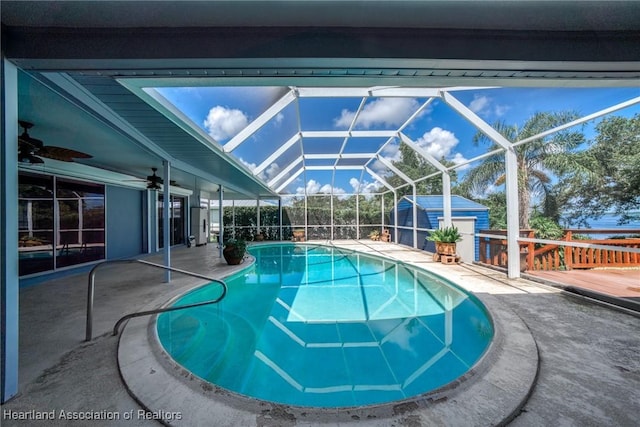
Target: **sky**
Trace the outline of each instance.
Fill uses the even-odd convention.
[[[396,130],[419,109],[424,109],[402,130],[405,134],[437,159],[444,158],[455,163],[460,163],[486,152],[489,145],[472,143],[476,130],[470,123],[441,100],[437,99],[424,108],[425,98],[367,98],[352,130]],[[640,87],[630,88],[492,88],[454,91],[450,93],[490,125],[499,122],[521,126],[536,112],[570,110],[584,116],[640,95]],[[289,91],[287,87],[164,87],[155,89],[221,146],[226,143]],[[230,153],[252,171],[299,131],[347,131],[363,98],[340,97],[336,98],[301,98],[291,103]],[[379,152],[385,158],[392,161],[401,159],[398,142],[393,141],[382,148],[389,137],[345,138],[304,138],[302,145],[294,144],[258,175],[268,182],[280,176],[273,188],[281,187],[291,174],[300,169],[297,165],[288,173],[282,174],[301,154],[301,150],[307,155],[330,153],[362,153]],[[327,193],[342,194],[379,192],[386,190],[370,174],[356,170],[339,170],[335,172],[326,170],[307,170],[281,189],[280,194],[318,194]],[[375,160],[368,164],[373,172],[384,178],[393,174],[385,165]],[[619,116],[630,117],[640,113],[640,104],[612,113]],[[336,160],[310,159],[305,161],[307,166],[333,166]],[[344,166],[365,164],[362,159],[341,159],[339,165]],[[588,124],[584,130],[586,138],[593,138],[596,120]],[[462,177],[466,169],[478,163],[460,167],[458,174]]]

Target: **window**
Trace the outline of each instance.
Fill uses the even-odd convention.
[[[19,275],[26,275],[97,260],[105,259],[105,189],[103,185],[20,172],[19,177]]]
[[[18,208],[19,216],[18,244],[19,258],[19,275],[25,275],[54,269],[54,186],[53,177],[19,173]]]
[[[84,183],[63,179],[56,179],[56,204],[58,211],[57,248],[56,267],[63,267],[103,259],[105,255],[105,206],[104,185]]]

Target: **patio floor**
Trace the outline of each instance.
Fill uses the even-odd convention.
[[[577,425],[636,426],[640,405],[640,318],[630,313],[612,309],[550,287],[522,279],[510,280],[501,273],[472,265],[445,266],[433,263],[426,253],[386,243],[366,241],[338,241],[331,244],[367,252],[374,252],[427,267],[472,291],[490,296],[506,306],[522,320],[535,340],[540,357],[538,375],[532,392],[521,412],[509,425],[516,426]],[[85,411],[123,414],[133,411],[133,420],[104,420],[98,425],[160,425],[155,421],[136,416],[139,406],[129,394],[120,377],[116,357],[118,340],[109,333],[119,316],[139,309],[153,300],[177,293],[194,285],[197,280],[178,276],[171,284],[162,284],[162,273],[135,266],[109,266],[97,275],[94,341],[84,343],[87,272],[58,279],[20,290],[20,394],[3,406],[2,426],[25,425],[25,421],[8,419],[5,414],[32,411]],[[173,266],[203,274],[220,275],[229,271],[229,267],[219,261],[214,245],[173,250]],[[430,420],[406,415],[398,418],[397,425],[426,425]],[[283,425],[283,419],[256,416],[254,425]],[[287,418],[286,425],[330,425]],[[70,421],[57,418],[46,425],[70,425]],[[352,420],[354,424],[381,424],[372,420]],[[146,259],[159,262],[162,256],[153,256]],[[457,419],[454,415],[448,425],[455,425]],[[474,420],[473,425],[483,425],[482,420]]]

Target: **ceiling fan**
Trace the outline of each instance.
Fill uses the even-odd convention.
[[[146,177],[147,183],[147,189],[157,190],[162,189],[160,185],[164,182],[162,178],[156,175],[157,169],[158,168],[153,167],[151,167],[153,174]]]
[[[91,155],[74,150],[55,146],[45,146],[43,141],[32,137],[28,134],[28,130],[34,126],[33,124],[25,121],[19,120],[19,124],[23,129],[23,133],[18,136],[18,162],[33,164],[44,163],[43,157],[66,162],[73,162],[75,158],[92,158]]]
[[[134,180],[137,181],[146,181],[147,185],[146,189],[156,190],[160,190],[162,189],[161,185],[164,183],[163,178],[157,175],[158,168],[152,166],[152,175],[147,176],[145,180]],[[174,181],[175,180],[170,180],[170,186],[178,187],[181,186]]]

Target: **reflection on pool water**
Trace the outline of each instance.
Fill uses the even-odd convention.
[[[302,406],[327,407],[346,407],[400,400],[436,389],[463,375],[483,355],[493,336],[493,327],[485,309],[476,298],[441,278],[420,269],[385,259],[324,246],[278,244],[252,247],[250,251],[256,258],[256,265],[226,279],[229,289],[227,297],[219,304],[165,313],[158,317],[157,328],[159,339],[166,350],[177,362],[202,379],[238,393],[273,402]],[[216,298],[220,292],[219,285],[212,284],[193,290],[177,300],[175,306]]]

